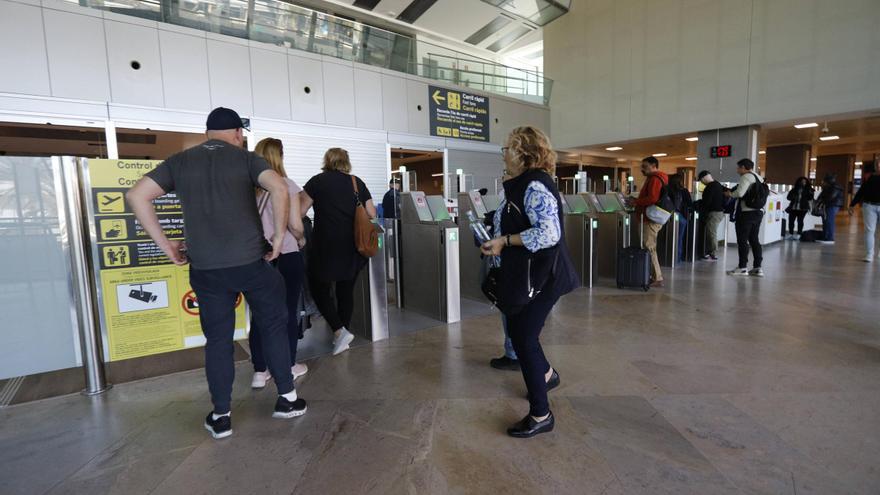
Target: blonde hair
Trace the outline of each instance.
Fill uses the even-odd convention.
[[[557,154],[553,149],[549,139],[545,133],[537,128],[529,126],[522,126],[514,129],[510,134],[507,140],[508,153],[513,164],[522,169],[537,168],[543,170],[552,176],[555,175],[556,169]]]
[[[281,140],[274,138],[265,138],[257,143],[254,152],[259,156],[265,159],[273,170],[283,177],[287,177],[283,162],[283,144]]]
[[[339,148],[330,148],[325,152],[322,170],[327,171],[339,171],[347,174],[350,173],[352,168],[348,153],[345,149]]]

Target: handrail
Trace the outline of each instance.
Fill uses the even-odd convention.
[[[538,71],[507,66],[425,41],[279,0],[65,0],[86,7],[128,15],[281,46],[384,68],[548,106],[553,82]],[[483,65],[483,72],[459,67],[462,63]],[[481,81],[472,80],[476,74],[482,77]],[[490,83],[485,82],[487,77],[496,78]],[[452,71],[448,78],[443,71]]]

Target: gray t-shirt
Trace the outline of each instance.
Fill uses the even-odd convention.
[[[184,218],[187,253],[193,268],[203,270],[240,266],[259,260],[270,248],[264,237],[255,197],[255,189],[258,185],[258,176],[270,167],[264,159],[243,149],[218,140],[210,140],[169,157],[146,175],[156,182],[166,193],[174,191],[180,199]]]

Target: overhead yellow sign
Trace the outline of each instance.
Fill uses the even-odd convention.
[[[489,141],[490,126],[489,107],[489,101],[487,97],[433,86],[429,86],[430,125],[431,135],[438,136],[480,141]]]
[[[94,214],[90,221],[93,236],[96,240],[95,272],[101,292],[102,331],[107,348],[106,359],[114,361],[173,351],[200,345],[204,342],[200,326],[197,299],[189,283],[189,266],[175,266],[155,244],[131,212],[124,199],[125,191],[161,162],[140,160],[90,160],[88,164],[89,192]],[[168,194],[154,201],[160,224],[168,239],[183,240],[184,226],[180,203],[175,194]],[[246,324],[244,304],[240,296],[236,308],[236,337],[244,337]]]

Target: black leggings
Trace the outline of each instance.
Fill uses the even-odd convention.
[[[547,290],[540,293],[534,300],[530,302],[517,314],[506,315],[507,325],[507,330],[517,356],[528,392],[528,398],[530,405],[530,415],[538,417],[544,416],[550,412],[547,391],[546,374],[551,367],[543,351],[539,338],[546,319],[555,304],[559,298]]]
[[[355,280],[331,281],[323,280],[310,275],[310,288],[315,304],[333,331],[350,327],[354,303],[354,295],[353,295]],[[334,301],[332,287],[335,283],[335,299]]]
[[[301,337],[299,323],[299,303],[302,290],[305,268],[302,254],[298,252],[281,254],[274,264],[284,279],[286,290],[286,305],[288,310],[287,329],[286,333],[291,355],[291,363],[295,364],[299,337]],[[267,367],[263,345],[261,330],[257,320],[253,316],[249,338],[249,342],[251,353],[251,360],[255,371],[266,371]]]
[[[798,235],[802,234],[803,230],[803,226],[805,217],[807,213],[806,211],[792,211],[789,215],[788,222],[788,226],[789,234],[794,234],[795,221],[797,221],[797,231]]]

